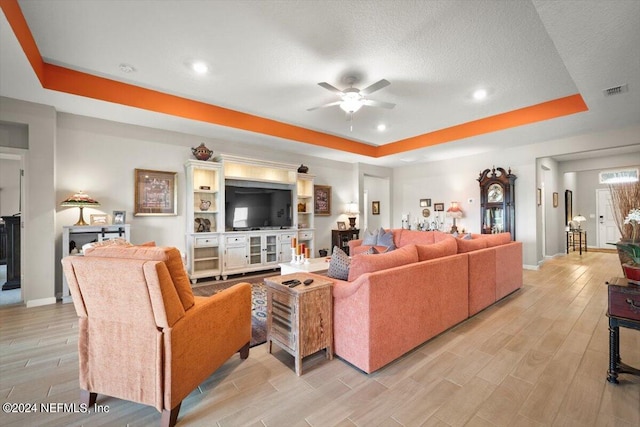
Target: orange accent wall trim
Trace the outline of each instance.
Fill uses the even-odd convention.
[[[576,94],[530,106],[398,141],[377,147],[356,141],[245,113],[97,76],[44,62],[17,0],[0,0],[0,5],[43,88],[185,118],[233,128],[342,151],[377,158],[439,144],[564,116],[589,110],[580,94]]]
[[[382,146],[378,147],[378,153],[380,157],[453,141],[534,123],[580,112],[587,111],[588,107],[580,94],[576,94],[553,100],[469,122],[421,135],[401,140]]]

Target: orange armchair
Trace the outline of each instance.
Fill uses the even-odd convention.
[[[205,379],[238,351],[242,359],[248,358],[251,333],[251,284],[242,283],[209,297],[194,296],[178,250],[174,248],[152,247],[111,247],[87,249],[84,256],[70,256],[61,260],[79,320],[79,379],[81,391],[81,402],[93,406],[98,393],[153,406],[162,413],[161,426],[173,426],[176,422],[182,400]]]

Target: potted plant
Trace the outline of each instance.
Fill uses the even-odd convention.
[[[611,195],[611,202],[613,217],[620,234],[620,242],[610,244],[617,245],[619,259],[622,266],[633,262],[629,252],[622,249],[626,244],[638,243],[638,232],[637,225],[632,222],[633,220],[628,217],[632,210],[638,209],[638,202],[640,199],[640,181],[636,182],[611,184],[609,188]]]
[[[630,210],[623,222],[625,226],[630,226],[631,232],[629,239],[624,239],[616,243],[615,244],[621,256],[620,257],[624,274],[628,281],[636,284],[640,284],[640,244],[637,239],[638,237],[638,229],[640,225],[640,208],[635,208]]]

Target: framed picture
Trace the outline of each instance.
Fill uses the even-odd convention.
[[[433,207],[435,212],[439,212],[444,211],[444,203],[434,203],[434,205]]]
[[[90,217],[90,225],[108,225],[109,223],[109,218],[108,214],[91,214]]]
[[[140,169],[135,169],[135,193],[134,216],[166,216],[177,215],[177,203],[176,172],[168,172]]]
[[[315,215],[323,216],[327,216],[331,215],[331,187],[322,185],[314,185],[314,211]]]
[[[379,215],[380,213],[380,201],[372,201],[372,215]]]
[[[558,207],[558,194],[557,192],[553,192],[553,206],[554,208]]]
[[[542,203],[542,198],[541,189],[539,188],[537,188],[537,204],[539,207]]]
[[[338,230],[347,230],[346,223],[342,221],[338,221],[337,224]]]
[[[126,220],[126,212],[124,211],[113,211],[113,224],[125,224]]]
[[[420,199],[420,207],[431,207],[431,199]]]
[[[572,210],[572,191],[570,190],[565,190],[565,216],[566,220],[565,224],[569,224],[573,217]]]

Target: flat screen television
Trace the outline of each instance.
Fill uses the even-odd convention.
[[[289,228],[293,226],[292,206],[293,186],[249,181],[229,180],[225,184],[225,230],[230,231],[235,231]]]

